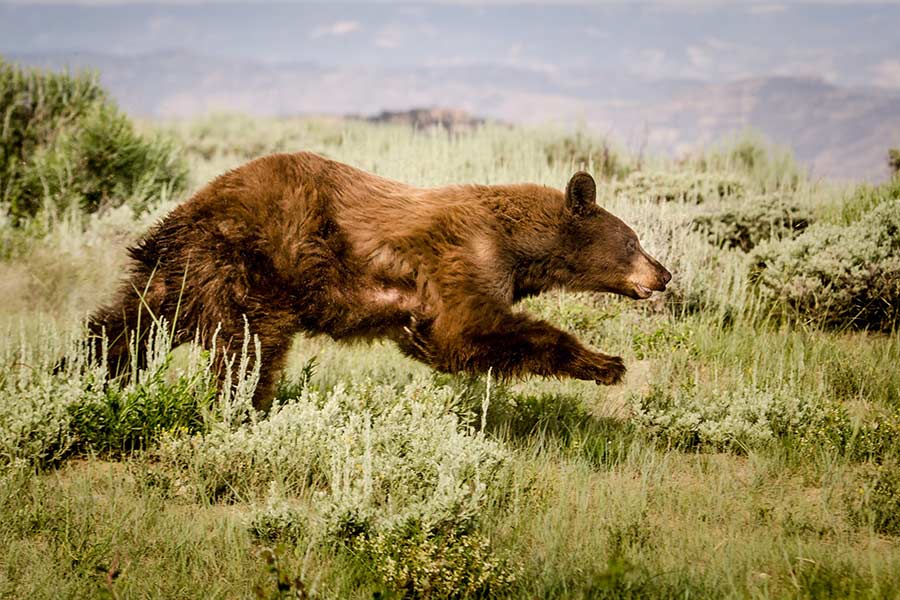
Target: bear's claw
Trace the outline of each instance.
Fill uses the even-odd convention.
[[[433,354],[428,342],[427,322],[421,322],[414,316],[410,316],[410,320],[409,325],[403,327],[405,338],[401,346],[404,351],[410,356],[428,364],[432,364]]]
[[[598,385],[614,385],[621,382],[627,370],[621,357],[614,356],[606,359],[603,364],[598,366],[600,373],[594,382]]]

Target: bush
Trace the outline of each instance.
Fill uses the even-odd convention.
[[[681,448],[746,451],[759,447],[773,440],[803,432],[808,424],[815,422],[822,408],[807,399],[789,397],[779,392],[750,388],[722,391],[712,396],[699,395],[694,387],[676,390],[654,385],[648,393],[630,398],[635,422],[644,429],[667,444]]]
[[[615,194],[633,200],[648,200],[654,202],[682,202],[692,204],[701,204],[708,201],[729,198],[742,198],[746,189],[744,183],[740,178],[724,173],[704,173],[685,171],[671,172],[651,172],[635,171],[614,187]]]
[[[455,415],[448,412],[448,407],[459,400],[449,387],[437,388],[419,381],[399,390],[391,386],[367,384],[350,387],[340,385],[326,393],[308,388],[287,404],[274,406],[267,419],[231,427],[216,427],[208,433],[170,440],[159,449],[160,463],[175,477],[190,476],[201,494],[216,496],[224,491],[241,495],[257,495],[267,490],[271,481],[279,481],[287,492],[298,493],[310,486],[327,485],[335,513],[359,513],[375,519],[382,514],[383,503],[410,507],[433,502],[460,507],[479,502],[485,483],[492,478],[505,456],[498,445],[463,428]]]
[[[848,327],[889,331],[900,321],[900,200],[892,200],[878,205],[857,222],[847,226],[821,225],[811,227],[798,238],[765,242],[752,253],[751,279],[757,286],[762,299],[776,315],[797,318],[824,326],[840,328]]]
[[[845,499],[852,522],[858,525],[869,525],[878,533],[896,536],[900,535],[900,465],[896,462],[886,462],[879,465],[870,465],[864,469],[858,487],[845,493]]]
[[[694,167],[703,172],[726,172],[739,174],[757,190],[764,193],[780,190],[795,190],[803,179],[803,174],[790,150],[769,143],[762,137],[752,132],[745,132],[734,139],[715,148],[693,161]]]
[[[160,137],[146,139],[136,133],[132,124],[109,100],[93,76],[46,73],[38,70],[24,70],[0,60],[0,113],[6,118],[0,137],[0,200],[6,207],[14,224],[19,226],[47,207],[60,212],[75,206],[87,213],[129,202],[137,209],[142,209],[158,194],[182,190],[187,182],[187,166],[171,141]]]
[[[496,484],[508,456],[500,446],[464,425],[451,410],[460,400],[451,388],[417,382],[400,389],[387,385],[338,386],[326,393],[307,389],[286,404],[275,406],[267,419],[230,428],[221,427],[190,437],[171,438],[159,448],[154,467],[174,481],[169,489],[191,489],[209,498],[246,498],[268,493],[267,508],[254,516],[250,527],[257,536],[269,541],[294,539],[306,534],[327,543],[338,543],[371,560],[385,584],[425,597],[446,597],[459,585],[466,589],[492,589],[509,579],[505,562],[494,557],[485,537],[476,528],[491,484]],[[272,496],[275,485],[282,493],[304,497],[313,489],[313,511],[296,511]]]
[[[858,423],[852,419],[845,405],[837,402],[829,402],[818,411],[813,419],[808,422],[798,438],[800,449],[805,453],[826,452],[839,454],[853,461],[867,461],[880,462],[900,457],[900,412],[895,411],[872,416]]]
[[[63,341],[45,331],[43,336],[48,349],[37,349],[23,341],[14,351],[10,347],[0,348],[0,364],[8,365],[0,376],[0,472],[13,467],[40,467],[55,464],[69,455],[77,444],[77,435],[72,425],[70,408],[82,402],[101,402],[104,396],[102,381],[106,378],[103,369],[89,369],[89,347]],[[60,374],[53,374],[53,360],[63,352],[67,345],[69,350],[66,368]]]
[[[496,556],[487,537],[475,529],[474,524],[450,520],[433,524],[425,523],[418,519],[410,519],[373,534],[354,537],[352,548],[371,562],[383,584],[412,598],[457,598],[488,597],[507,590],[516,582],[522,566]]]
[[[591,137],[578,132],[572,136],[564,136],[546,144],[543,149],[549,166],[560,164],[565,165],[573,169],[587,169],[606,179],[618,179],[627,175],[630,169],[616,151],[612,149],[608,141]]]
[[[107,101],[107,96],[97,83],[94,76],[83,74],[74,76],[21,69],[0,59],[0,113],[5,118],[0,134],[0,203],[9,204],[18,199],[18,186],[26,160],[40,147],[56,136],[60,128],[79,121],[96,105]]]
[[[900,200],[900,178],[896,178],[889,182],[878,186],[860,185],[854,190],[851,196],[844,201],[841,207],[839,223],[846,225],[853,224],[866,217],[871,210],[883,203],[895,200]]]
[[[888,162],[891,174],[896,176],[896,175],[900,174],[900,148],[889,149],[888,156]]]
[[[14,351],[8,347],[0,351],[0,363],[10,365],[0,376],[0,470],[18,465],[42,467],[52,466],[75,453],[93,453],[116,454],[147,448],[165,433],[192,433],[203,429],[215,397],[215,391],[206,356],[195,352],[186,369],[172,374],[168,337],[163,329],[154,329],[148,337],[149,363],[145,369],[108,381],[103,360],[96,360],[91,354],[92,345],[81,339],[65,340],[46,331],[42,337],[47,347],[37,348],[24,342]],[[66,360],[59,365],[54,364],[64,355]]]
[[[797,205],[790,203],[780,196],[762,196],[744,201],[740,206],[730,206],[696,216],[693,220],[694,227],[706,235],[710,242],[720,247],[729,248],[738,248],[747,253],[761,242],[771,239],[777,240],[794,237],[811,223],[811,217]]]
[[[272,486],[265,506],[253,514],[249,524],[249,530],[256,539],[269,543],[280,542],[295,544],[309,533],[309,526],[306,520],[306,514],[290,506],[279,494],[276,487]]]
[[[166,382],[165,377],[170,361],[168,357],[164,364],[145,374],[141,381],[124,387],[111,386],[102,397],[87,398],[83,401],[68,406],[70,425],[76,441],[76,448],[95,452],[119,454],[149,448],[164,432],[195,433],[205,426],[204,413],[212,404],[215,397],[215,388],[206,373],[178,377],[173,383]]]

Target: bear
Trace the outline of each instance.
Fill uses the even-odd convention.
[[[130,364],[145,365],[144,343],[129,343],[139,324],[163,318],[171,325],[173,346],[199,338],[204,345],[217,338],[216,369],[221,381],[223,360],[241,350],[246,324],[260,344],[259,379],[253,401],[255,409],[267,411],[294,334],[325,335],[339,341],[390,339],[407,355],[445,373],[487,373],[507,378],[533,374],[546,377],[570,377],[610,385],[620,382],[626,370],[622,359],[589,349],[571,334],[512,308],[518,300],[553,289],[615,293],[640,300],[665,289],[672,275],[642,248],[633,229],[597,204],[595,180],[586,172],[575,173],[562,191],[537,184],[469,185],[423,188],[380,177],[309,152],[260,157],[217,177],[168,214],[130,249],[130,271],[112,303],[88,318],[88,332],[97,345],[105,342],[110,374]]]

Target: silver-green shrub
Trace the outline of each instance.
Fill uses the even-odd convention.
[[[265,539],[290,538],[306,533],[327,543],[339,543],[370,559],[386,585],[428,597],[450,597],[458,589],[485,590],[505,586],[513,579],[515,570],[493,554],[490,543],[478,526],[489,487],[501,484],[508,455],[502,446],[464,425],[452,409],[460,402],[453,388],[417,381],[400,388],[382,384],[339,385],[328,392],[304,389],[298,398],[274,407],[268,418],[231,428],[222,426],[194,436],[169,438],[158,450],[154,467],[176,480],[171,489],[187,489],[205,496],[251,498],[268,494],[266,508],[253,516],[250,529]],[[278,493],[286,497],[306,496],[314,499],[305,513],[279,500]]]
[[[855,222],[845,226],[820,224],[813,226],[795,239],[771,240],[758,246],[752,254],[751,280],[756,283],[761,298],[774,314],[836,328],[848,327],[888,331],[895,327],[900,319],[900,198],[881,203]]]
[[[762,242],[771,239],[777,240],[794,237],[810,225],[812,218],[808,213],[796,204],[789,201],[782,195],[750,197],[744,200],[738,205],[725,205],[713,210],[706,211],[694,217],[692,222],[696,229],[706,235],[709,241],[717,246],[727,248],[738,248],[746,253]]]
[[[671,390],[661,386],[653,386],[648,393],[630,397],[634,421],[649,433],[667,443],[680,448],[704,448],[743,452],[766,444],[778,438],[803,433],[809,425],[818,421],[823,407],[813,399],[790,396],[780,391],[744,387],[722,390],[714,394],[701,394],[693,387]]]
[[[194,349],[185,368],[175,372],[171,367],[172,357],[166,323],[151,328],[146,337],[148,364],[140,368],[133,364],[130,373],[108,380],[104,358],[92,355],[92,345],[78,334],[63,335],[49,328],[40,330],[40,345],[29,340],[20,332],[21,343],[0,345],[0,361],[4,366],[0,379],[0,469],[23,465],[40,467],[53,465],[74,453],[121,453],[145,449],[164,433],[191,433],[205,428],[214,403],[215,389],[209,368],[208,355]]]
[[[72,425],[71,407],[87,402],[99,401],[104,398],[103,383],[106,375],[103,367],[94,367],[89,346],[79,344],[76,338],[65,338],[45,327],[38,333],[44,345],[39,346],[27,340],[23,331],[6,331],[8,341],[19,338],[19,344],[11,343],[0,345],[0,364],[4,365],[0,379],[0,471],[19,466],[38,466],[55,463],[69,454],[78,439]],[[55,361],[63,355],[67,356],[66,366],[60,373],[54,373]]]
[[[635,171],[614,186],[615,195],[633,201],[670,202],[681,202],[689,204],[701,204],[709,201],[730,198],[741,198],[745,193],[746,183],[739,177],[728,173],[713,173],[682,171],[671,172],[663,171],[655,172]]]
[[[306,388],[297,399],[274,407],[266,419],[230,427],[219,425],[202,434],[168,440],[157,452],[162,464],[172,467],[172,474],[198,483],[198,493],[226,490],[245,496],[256,496],[268,490],[271,481],[277,481],[286,492],[299,493],[311,487],[327,489],[332,513],[354,513],[377,520],[402,508],[408,512],[425,505],[430,510],[440,506],[475,510],[486,488],[504,462],[507,455],[500,445],[462,426],[457,416],[450,409],[458,400],[452,389],[418,381],[399,389],[392,386],[371,384],[339,385],[327,392]]]

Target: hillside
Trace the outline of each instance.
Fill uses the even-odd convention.
[[[186,118],[212,112],[238,112],[259,116],[311,114],[377,114],[383,111],[438,105],[458,108],[475,115],[512,122],[536,124],[586,124],[592,131],[609,135],[627,147],[675,156],[685,154],[749,127],[792,149],[814,178],[881,180],[887,175],[886,149],[900,145],[900,92],[876,88],[844,87],[804,77],[759,77],[718,84],[686,79],[641,80],[596,70],[571,70],[564,75],[535,69],[493,66],[377,67],[322,66],[309,63],[278,64],[216,58],[180,52],[165,52],[129,57],[102,54],[12,55],[17,62],[56,68],[93,68],[100,72],[102,82],[129,113],[142,116]]]

